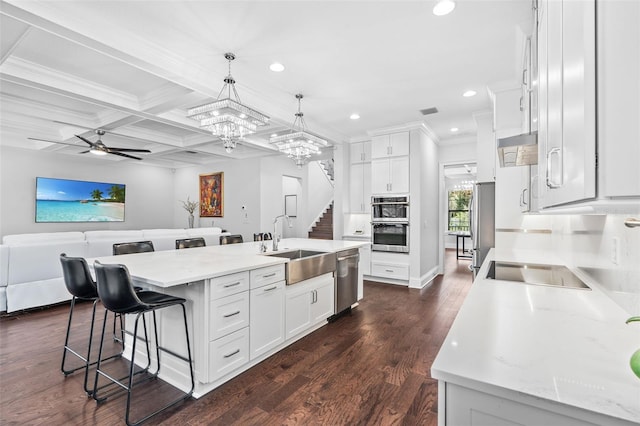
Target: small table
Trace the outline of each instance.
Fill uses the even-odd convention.
[[[470,238],[470,232],[450,232],[449,235],[456,235],[456,258],[458,259],[462,258],[471,259],[473,255],[466,254],[465,243],[465,238]],[[460,251],[460,240],[462,240],[462,251]]]

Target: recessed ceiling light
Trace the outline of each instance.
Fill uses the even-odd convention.
[[[281,72],[285,69],[283,64],[276,62],[270,65],[270,70],[274,72]]]
[[[453,127],[449,130],[452,132],[456,132],[460,130],[456,127]]]
[[[354,113],[350,115],[350,119],[352,120],[356,120],[360,118],[360,115],[356,113]]]
[[[476,95],[477,93],[476,91],[472,90],[468,90],[462,94],[464,95],[462,96],[467,97],[471,97]]]
[[[455,2],[452,0],[441,0],[437,2],[438,3],[434,6],[433,11],[434,15],[439,16],[443,16],[448,14],[452,12],[455,8]]]

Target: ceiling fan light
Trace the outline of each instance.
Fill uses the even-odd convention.
[[[90,153],[95,155],[102,156],[107,155],[107,152],[103,150],[97,149],[90,149]]]

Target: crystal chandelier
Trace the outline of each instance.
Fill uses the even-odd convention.
[[[312,154],[316,155],[321,153],[321,147],[329,146],[327,141],[306,131],[306,124],[300,108],[301,100],[303,97],[302,93],[294,95],[298,101],[298,111],[295,115],[295,119],[290,131],[284,134],[271,137],[270,142],[276,146],[280,152],[286,153],[288,157],[293,159],[296,165],[300,168],[305,164]]]
[[[258,126],[266,125],[269,120],[269,117],[241,103],[240,99],[235,86],[235,81],[231,74],[231,63],[235,58],[234,53],[225,53],[224,57],[228,60],[229,71],[227,76],[224,80],[224,85],[217,97],[216,101],[191,108],[187,112],[187,117],[196,120],[200,121],[200,127],[207,129],[222,140],[226,152],[231,152],[236,146],[237,141],[242,139],[247,135],[255,132]],[[226,98],[220,98],[226,92]]]

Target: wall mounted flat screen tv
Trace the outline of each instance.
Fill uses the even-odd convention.
[[[125,215],[125,185],[120,184],[36,177],[36,223],[53,222],[57,223],[66,222],[123,222]]]

